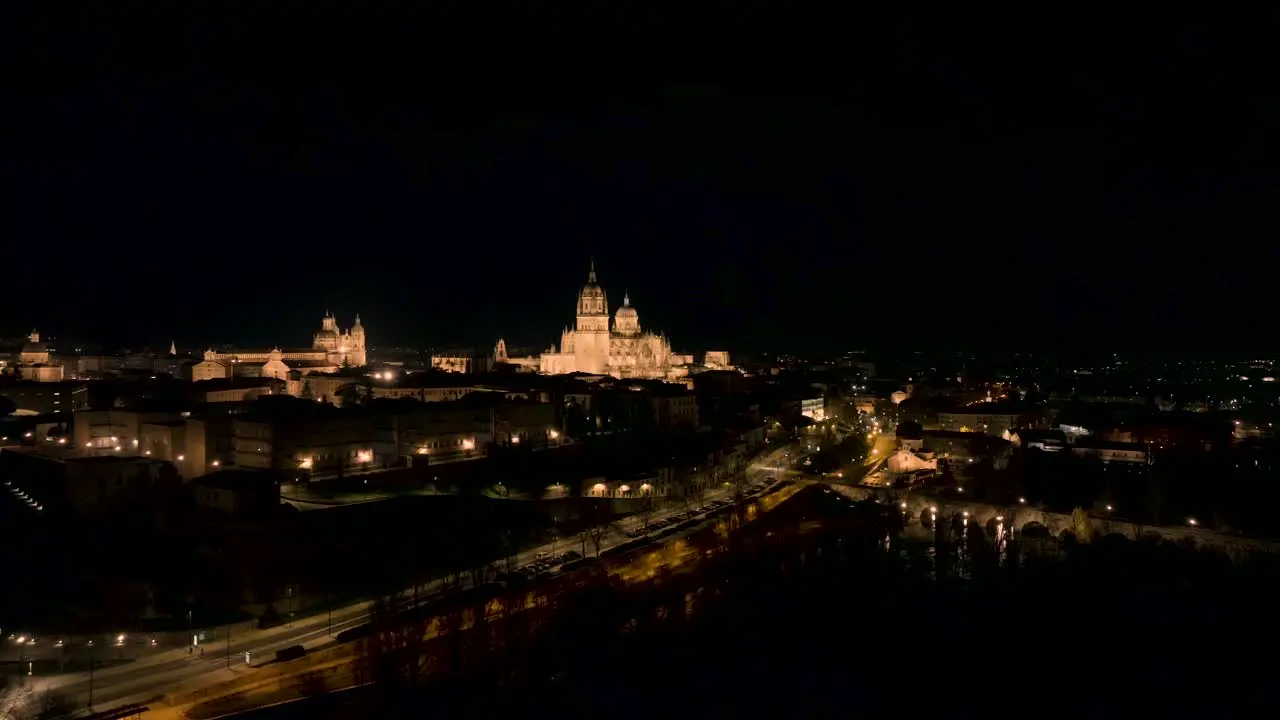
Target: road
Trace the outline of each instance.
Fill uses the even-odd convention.
[[[370,616],[371,602],[363,601],[325,613],[296,619],[287,626],[246,632],[242,637],[231,636],[229,644],[223,638],[204,645],[202,655],[197,651],[189,656],[185,649],[159,653],[134,662],[97,671],[91,679],[88,672],[56,676],[43,681],[43,687],[54,688],[68,695],[83,708],[91,704],[99,710],[116,706],[126,699],[141,701],[164,693],[180,684],[185,688],[199,685],[200,676],[207,676],[209,683],[224,678],[228,665],[244,669],[244,653],[249,651],[254,664],[273,658],[277,650],[295,645],[319,642],[346,629],[366,623]],[[746,484],[751,485],[778,474],[784,463],[783,455],[790,447],[781,446],[753,460],[746,473]],[[613,532],[601,542],[601,551],[628,541],[623,533],[641,524],[640,518],[634,518],[615,524]],[[514,563],[520,567],[531,562],[541,553],[565,549],[564,540],[521,552]],[[729,487],[708,493],[705,501],[731,497],[736,489]],[[674,506],[652,514],[652,521],[680,512],[685,508]],[[428,585],[426,592],[436,589]]]

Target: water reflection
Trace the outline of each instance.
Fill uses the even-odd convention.
[[[908,511],[900,505],[901,531],[883,545],[884,550],[900,559],[909,576],[933,580],[941,579],[972,580],[975,573],[1018,565],[1018,554],[1012,550],[1014,532],[1001,514],[981,523],[967,511],[949,512],[936,506],[929,506],[916,513]]]

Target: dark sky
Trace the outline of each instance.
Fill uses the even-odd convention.
[[[682,15],[605,2],[590,16],[549,3],[517,12],[490,7],[471,16],[264,11],[130,16],[105,4],[73,16],[26,17],[6,23],[5,67],[18,69],[4,106],[13,119],[4,146],[10,298],[0,322],[5,335],[35,326],[58,335],[119,343],[304,343],[327,307],[346,321],[359,310],[375,343],[552,342],[568,322],[591,255],[615,307],[628,289],[645,327],[666,330],[678,349],[798,349],[896,344],[955,347],[1135,344],[1271,347],[1277,250],[1276,89],[1264,19],[1150,17],[1075,25],[1042,17],[769,15],[749,3],[700,5]]]

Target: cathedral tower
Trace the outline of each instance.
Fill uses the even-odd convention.
[[[366,340],[365,330],[361,322],[359,314],[357,314],[353,325],[350,331],[349,346],[348,350],[349,356],[349,363],[354,366],[362,366],[367,365]]]
[[[592,260],[587,284],[579,294],[574,342],[575,365],[578,371],[596,374],[606,374],[610,348],[610,319],[607,300],[604,290],[598,285],[593,261]]]

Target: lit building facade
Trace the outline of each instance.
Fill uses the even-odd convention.
[[[538,370],[545,374],[586,373],[624,378],[674,379],[686,376],[693,357],[674,353],[667,338],[663,334],[643,331],[636,311],[625,294],[622,304],[611,319],[606,293],[598,283],[593,263],[586,284],[578,295],[575,328],[563,330],[558,350],[554,344],[538,358]],[[498,347],[494,356],[506,357],[505,347]]]
[[[302,350],[283,350],[279,349],[220,352],[209,350],[205,352],[203,361],[192,367],[192,380],[196,381],[234,377],[267,377],[287,381],[289,371],[298,370],[304,374],[333,372],[343,366],[361,367],[367,364],[367,339],[365,330],[358,314],[350,329],[340,329],[332,313],[325,313],[321,329],[314,334],[312,348]]]
[[[33,329],[28,337],[28,341],[23,345],[19,354],[19,360],[16,368],[20,377],[25,380],[37,382],[61,382],[64,378],[64,369],[61,362],[53,359],[51,351],[45,343],[41,341],[40,334]]]

